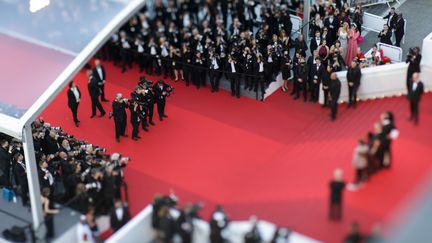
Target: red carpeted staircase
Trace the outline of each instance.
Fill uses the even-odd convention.
[[[408,122],[408,104],[406,98],[395,98],[361,102],[355,110],[341,106],[338,118],[334,123],[329,120],[329,112],[316,104],[294,101],[287,93],[277,92],[264,103],[247,98],[235,99],[226,91],[212,94],[208,88],[198,90],[192,86],[187,87],[182,83],[168,82],[176,88],[167,102],[167,114],[169,118],[160,123],[155,111],[156,126],[150,128],[150,132],[140,131],[141,140],[137,142],[125,137],[120,143],[115,143],[113,122],[105,117],[90,119],[90,103],[85,75],[82,71],[75,79],[83,95],[79,110],[80,127],[76,129],[67,105],[66,91],[62,92],[43,113],[44,119],[78,137],[107,148],[112,152],[120,152],[132,158],[126,170],[126,176],[129,187],[130,206],[134,215],[150,203],[154,194],[158,192],[166,193],[173,188],[182,203],[202,201],[205,205],[201,215],[206,219],[216,204],[222,204],[233,219],[245,219],[252,214],[280,225],[291,227],[296,231],[326,242],[340,242],[348,229],[348,224],[353,220],[359,221],[363,231],[368,231],[374,222],[386,222],[417,188],[420,182],[432,170],[432,164],[429,158],[432,141],[429,126],[432,121],[432,95],[426,95],[422,101],[420,126],[416,127]],[[352,152],[358,138],[365,136],[379,118],[380,113],[388,110],[394,111],[397,125],[401,133],[400,137],[393,145],[394,166],[389,170],[383,171],[376,175],[362,188],[355,192],[345,192],[344,217],[341,223],[330,222],[327,218],[328,196],[328,183],[336,166],[342,168],[348,182],[353,181],[354,173],[351,162]],[[106,93],[111,101],[118,91],[128,96],[137,83],[140,75],[136,68],[123,74],[110,63],[104,63],[107,73]],[[110,111],[111,103],[104,103],[105,110]],[[129,135],[132,127],[128,123]]]

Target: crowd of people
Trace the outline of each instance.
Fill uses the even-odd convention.
[[[158,194],[154,197],[152,205],[152,226],[156,233],[156,237],[155,242],[176,242],[176,239],[184,243],[192,243],[192,238],[196,225],[193,221],[196,219],[201,219],[199,212],[203,205],[199,203],[194,204],[190,203],[185,204],[183,208],[178,208],[178,198],[172,191],[167,195]],[[230,222],[230,218],[221,205],[217,205],[215,209],[212,213],[209,220],[210,230],[210,242],[217,243],[229,242],[230,235],[226,232]],[[253,215],[250,220],[251,224],[251,228],[244,236],[244,242],[249,243],[259,243],[263,240],[258,224],[258,219]],[[282,242],[289,242],[289,238],[291,230],[284,227],[280,227],[275,232],[271,243]]]
[[[107,214],[114,206],[114,201],[122,199],[121,194],[124,183],[123,168],[127,165],[129,158],[117,153],[110,154],[106,153],[106,149],[93,145],[77,139],[63,131],[60,127],[54,127],[40,119],[32,123],[32,132],[40,186],[42,207],[48,231],[47,236],[51,238],[54,234],[53,215],[58,213],[55,203],[67,205],[84,215],[96,215]],[[20,195],[23,206],[29,206],[27,171],[22,142],[2,134],[0,140],[0,185],[15,195]]]

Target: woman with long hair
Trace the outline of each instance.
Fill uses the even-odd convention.
[[[338,41],[339,41],[341,45],[341,49],[343,50],[343,53],[346,53],[348,45],[348,40],[349,26],[347,22],[343,22],[341,25],[341,26],[338,31]]]
[[[352,59],[356,57],[358,45],[357,39],[359,38],[360,34],[355,24],[353,24],[348,34],[348,46],[346,51],[345,62],[347,63],[351,63]]]

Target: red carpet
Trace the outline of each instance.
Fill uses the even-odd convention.
[[[329,122],[329,112],[314,104],[293,101],[288,95],[278,92],[263,103],[246,98],[234,99],[226,92],[211,94],[209,90],[198,90],[193,87],[186,87],[181,83],[175,84],[175,93],[168,99],[167,110],[168,119],[161,122],[155,119],[156,124],[149,133],[141,132],[142,139],[138,142],[123,138],[120,144],[114,141],[114,122],[105,118],[89,119],[90,107],[85,75],[81,73],[75,78],[84,96],[79,110],[80,128],[74,127],[64,91],[47,109],[43,115],[45,120],[62,127],[67,131],[94,144],[98,144],[107,148],[112,152],[118,151],[133,158],[126,170],[132,212],[136,213],[150,203],[154,194],[174,189],[183,203],[190,201],[202,201],[206,205],[201,215],[206,219],[217,203],[222,204],[233,219],[246,219],[252,214],[327,242],[339,242],[347,231],[349,222],[358,219],[364,231],[369,231],[372,224],[379,221],[389,221],[390,217],[414,192],[423,178],[431,171],[432,165],[428,157],[432,143],[430,130],[427,125],[432,122],[432,96],[426,96],[421,107],[421,124],[417,127],[407,122],[408,104],[404,98],[398,98],[361,102],[356,110],[347,110],[345,106],[340,107],[339,119],[335,122]],[[354,177],[351,161],[352,151],[358,138],[373,128],[373,123],[377,121],[381,111],[394,110],[397,125],[402,135],[393,145],[394,167],[373,177],[365,187],[356,192],[345,192],[344,219],[340,224],[327,221],[328,182],[335,167],[344,168],[347,181],[352,181]],[[105,63],[108,79],[107,89],[108,97],[112,100],[116,91],[128,95],[137,82],[139,75],[136,70],[122,74],[111,63]],[[104,107],[110,111],[110,103],[104,103]]]

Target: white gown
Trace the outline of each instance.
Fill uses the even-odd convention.
[[[340,41],[341,45],[341,49],[342,49],[344,54],[342,55],[345,56],[347,48],[348,42],[348,33],[343,31],[339,31],[339,36],[338,40]]]

